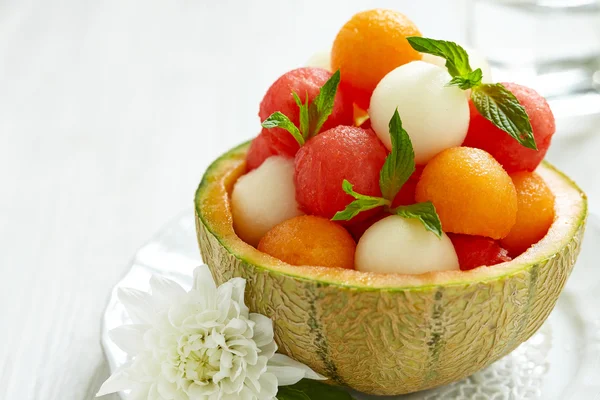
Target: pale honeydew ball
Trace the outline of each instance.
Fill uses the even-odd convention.
[[[306,63],[306,67],[313,67],[322,68],[328,71],[331,71],[331,54],[329,50],[322,50],[313,54]]]
[[[419,220],[412,218],[408,219],[393,214],[377,222],[367,229],[358,242],[355,257],[355,267],[358,271],[381,273],[418,274],[439,271],[459,270],[459,262],[453,245],[447,235],[443,234],[441,239],[431,232],[426,230],[424,226]]]
[[[482,53],[476,50],[467,47],[463,47],[467,53],[469,57],[469,63],[472,69],[474,70],[481,67],[482,73],[482,83],[493,83],[491,68],[487,60]],[[422,61],[443,67],[445,68],[446,61],[444,58],[425,53],[422,53]]]
[[[233,188],[231,202],[234,228],[239,238],[256,247],[262,237],[274,226],[284,221],[303,214],[299,209],[295,198],[294,171],[294,159],[275,156],[267,159],[258,167],[238,179]]]
[[[446,86],[451,79],[446,69],[423,61],[414,61],[394,69],[381,80],[373,92],[368,112],[371,120],[372,127],[387,148],[391,150],[391,140],[389,132],[389,122],[397,108],[404,127],[411,139],[415,154],[416,164],[425,164],[435,155],[445,149],[461,145],[465,138],[469,123],[469,110],[468,101],[462,90],[455,86]]]
[[[422,53],[422,61],[435,65],[442,67],[445,67],[445,64],[446,60],[442,57],[441,57],[426,53]]]

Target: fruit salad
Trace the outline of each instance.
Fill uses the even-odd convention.
[[[358,13],[341,28],[329,52],[320,52],[310,59],[310,65],[291,70],[277,79],[268,89],[258,109],[262,130],[252,143],[246,155],[246,173],[234,183],[231,193],[231,211],[236,235],[260,251],[291,265],[339,268],[386,274],[420,274],[443,271],[489,268],[520,256],[545,236],[555,217],[554,195],[536,171],[550,145],[555,129],[554,117],[545,99],[532,89],[515,82],[494,82],[488,63],[480,55],[453,42],[425,37],[412,21],[397,11],[376,9]]]

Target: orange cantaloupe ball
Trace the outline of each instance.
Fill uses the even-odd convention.
[[[421,54],[412,48],[406,38],[412,36],[421,36],[420,31],[412,21],[403,14],[394,10],[380,9],[374,9],[356,13],[340,30],[335,38],[331,52],[331,65],[332,71],[340,70],[342,85],[350,87],[355,96],[355,100],[361,108],[367,109],[371,94],[381,79],[388,73],[399,66],[421,58]]]
[[[554,220],[555,215],[554,206],[554,195],[540,176],[534,172],[518,172],[511,175],[517,194],[517,204],[518,208],[516,222],[507,237],[501,240],[501,245],[508,250],[512,257],[518,256],[545,236]]]
[[[263,252],[290,264],[299,266],[303,265],[353,269],[356,245],[354,240],[345,228],[325,218],[307,215],[293,218],[279,224],[269,231],[259,242],[258,249]]]
[[[511,178],[497,161],[488,153],[479,149],[464,147],[455,147],[443,151],[433,158],[425,167],[417,185],[415,198],[418,202],[431,201],[435,207],[442,223],[442,229],[447,232],[483,236],[499,239],[506,237],[515,224],[517,216],[517,194]]]

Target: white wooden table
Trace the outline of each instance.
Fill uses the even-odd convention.
[[[449,25],[447,15],[462,15],[443,1],[355,1],[335,2],[313,1],[173,0],[105,1],[59,0],[51,2],[19,0],[0,0],[0,400],[90,400],[108,373],[99,342],[100,318],[112,286],[126,270],[128,259],[147,238],[181,210],[192,212],[192,196],[204,170],[213,157],[258,132],[257,106],[268,85],[283,72],[302,64],[315,50],[328,47],[338,28],[357,10],[378,6],[399,8],[411,16],[428,35],[462,39],[460,21]],[[599,193],[597,174],[588,172],[596,164],[600,138],[590,136],[556,145],[552,158],[580,179],[593,198]],[[427,15],[436,6],[436,19]]]

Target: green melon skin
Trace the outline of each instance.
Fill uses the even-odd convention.
[[[418,276],[382,275],[346,270],[291,266],[262,253],[240,240],[233,231],[228,195],[235,180],[244,173],[247,142],[220,157],[207,171],[196,193],[195,206],[198,239],[202,256],[219,284],[236,276],[247,279],[246,301],[251,311],[263,314],[273,319],[279,350],[330,378],[332,383],[348,386],[364,393],[380,395],[398,395],[427,389],[463,379],[508,354],[537,331],[553,309],[579,253],[587,212],[586,197],[575,184],[547,163],[537,169],[556,196],[556,220],[546,237],[521,256],[511,262],[464,272],[456,271]]]

